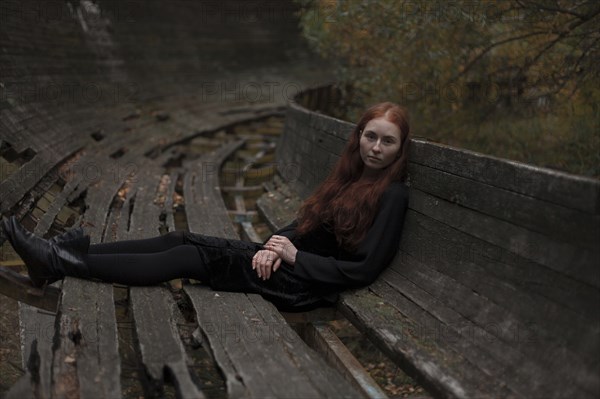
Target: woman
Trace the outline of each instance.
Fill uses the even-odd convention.
[[[181,231],[176,231],[154,238],[93,244],[79,227],[47,241],[25,230],[14,217],[3,219],[2,226],[12,245],[25,262],[33,284],[39,288],[67,275],[130,285],[151,285],[177,278],[192,278],[207,284],[216,290],[257,293],[271,301],[281,310],[302,311],[334,303],[340,290],[370,284],[389,263],[397,251],[408,201],[408,189],[403,183],[406,177],[409,142],[408,113],[400,106],[387,102],[370,107],[360,119],[332,173],[302,205],[294,222],[275,233],[261,244],[208,236]]]

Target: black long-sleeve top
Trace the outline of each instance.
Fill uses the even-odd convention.
[[[408,202],[408,188],[402,183],[393,181],[383,193],[379,203],[379,209],[369,230],[357,250],[351,253],[339,247],[332,229],[323,224],[313,231],[299,238],[296,232],[296,228],[298,224],[296,220],[273,234],[288,237],[298,250],[295,263],[293,267],[294,273],[303,278],[318,283],[347,287],[357,287],[367,285],[373,282],[389,263],[397,252]]]

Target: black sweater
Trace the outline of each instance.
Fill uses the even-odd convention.
[[[383,270],[392,260],[398,249],[401,236],[405,213],[408,205],[408,189],[403,183],[393,182],[383,193],[379,203],[379,209],[369,230],[357,250],[352,253],[345,251],[338,246],[334,233],[328,226],[323,224],[313,231],[299,238],[296,233],[297,220],[274,233],[288,238],[297,248],[296,262],[293,266],[294,271],[299,277],[319,283],[347,287],[355,287],[364,286],[372,283]]]

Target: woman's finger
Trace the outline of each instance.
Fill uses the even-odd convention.
[[[275,261],[275,263],[273,267],[273,272],[277,271],[280,266],[282,262],[282,260],[283,259],[279,258]]]
[[[255,265],[256,273],[260,279],[260,272],[263,255],[263,251],[258,251],[255,256],[256,256],[256,260]]]
[[[261,269],[261,273],[260,277],[264,280],[267,273],[268,265],[268,253],[265,253],[262,260]]]
[[[270,269],[271,263],[270,259],[273,257],[269,251],[265,251],[261,253],[261,257],[259,263],[259,271],[258,276],[264,280],[268,274],[268,273]]]

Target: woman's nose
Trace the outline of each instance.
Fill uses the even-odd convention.
[[[380,152],[381,150],[380,145],[380,141],[378,140],[372,148],[372,150],[376,152]]]

